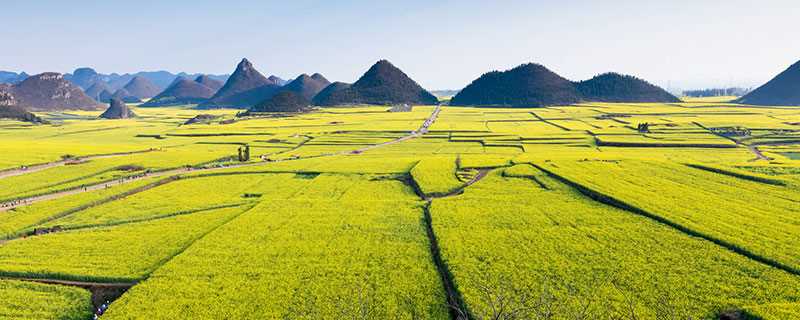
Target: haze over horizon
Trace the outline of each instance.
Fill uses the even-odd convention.
[[[428,89],[459,89],[487,71],[508,69],[526,62],[540,63],[570,80],[583,80],[603,72],[612,71],[634,75],[664,87],[686,89],[731,86],[753,87],[762,84],[800,58],[800,42],[794,39],[794,22],[800,14],[800,6],[790,1],[764,1],[760,6],[748,1],[662,1],[650,3],[625,0],[604,1],[566,0],[557,3],[542,1],[439,1],[433,4],[417,0],[398,2],[341,1],[337,2],[299,1],[288,2],[268,1],[148,1],[128,2],[75,1],[69,2],[46,0],[19,2],[4,8],[5,42],[15,49],[0,51],[0,70],[34,73],[49,71],[68,73],[78,67],[89,66],[102,73],[165,70],[175,72],[230,73],[241,58],[248,57],[263,74],[292,78],[299,74],[320,72],[333,81],[353,82],[376,60],[387,58]]]

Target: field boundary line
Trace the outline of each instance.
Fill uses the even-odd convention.
[[[789,273],[796,276],[800,276],[800,269],[795,268],[772,259],[762,256],[740,246],[704,233],[690,228],[666,218],[629,204],[610,195],[600,192],[564,177],[542,167],[536,164],[532,165],[557,180],[574,188],[586,196],[598,202],[629,212],[648,218],[654,221],[670,227],[687,235],[703,239],[713,243],[732,252],[766,265]]]
[[[247,208],[243,210],[239,213],[234,215],[203,233],[199,235],[190,241],[184,246],[171,255],[162,259],[155,263],[152,269],[147,271],[145,276],[139,281],[147,280],[154,272],[165,265],[178,256],[182,254],[196,243],[210,234],[250,211],[257,206],[260,202],[254,202]]]
[[[761,177],[744,173],[740,173],[728,170],[721,168],[717,168],[698,164],[686,163],[685,166],[696,169],[714,173],[722,175],[741,179],[753,182],[761,183],[776,186],[787,186],[786,182],[778,179],[773,179],[765,177]]]
[[[564,131],[572,131],[572,130],[566,127],[559,125],[548,120],[543,118],[534,112],[529,112],[540,121],[547,124],[560,129]]]
[[[430,253],[446,294],[446,303],[452,320],[464,320],[473,318],[467,307],[462,295],[455,283],[454,277],[448,266],[444,261],[441,255],[441,250],[432,223],[432,217],[430,212],[430,208],[432,204],[432,200],[428,200],[422,208],[426,231],[429,243]]]
[[[102,228],[108,228],[132,224],[142,223],[166,219],[180,216],[206,212],[215,210],[239,207],[246,205],[249,202],[243,202],[239,203],[235,203],[199,208],[178,211],[154,216],[104,223],[80,225],[65,227],[59,232],[74,231],[87,229]],[[34,234],[28,234],[27,237],[32,237],[37,236]]]

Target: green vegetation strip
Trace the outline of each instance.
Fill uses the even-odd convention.
[[[556,179],[572,187],[596,201],[627,211],[644,216],[653,220],[671,227],[688,235],[698,237],[706,240],[758,262],[796,275],[800,275],[800,269],[782,263],[768,257],[757,254],[744,247],[693,229],[656,214],[647,211],[627,203],[613,196],[598,191],[566,178],[538,165],[534,165],[537,169],[541,170]]]

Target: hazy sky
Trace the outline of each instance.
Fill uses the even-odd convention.
[[[332,80],[352,82],[374,62],[386,57],[428,89],[461,88],[486,71],[510,68],[525,62],[539,62],[571,80],[585,79],[602,72],[614,71],[636,75],[665,87],[682,88],[737,85],[757,86],[800,59],[800,40],[797,36],[800,7],[797,0],[747,1],[734,0],[656,1],[599,0],[521,1],[483,0],[423,1],[419,0],[385,1],[328,0],[324,1],[151,0],[121,1],[3,0],[0,60],[0,70],[39,72],[47,71],[68,72],[79,66],[90,66],[103,73],[161,70],[228,74],[242,57],[248,57],[262,73],[290,78],[302,73],[320,72]]]

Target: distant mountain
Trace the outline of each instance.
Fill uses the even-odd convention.
[[[451,99],[450,105],[480,106],[537,107],[551,105],[566,105],[580,102],[580,94],[572,82],[560,76],[541,65],[530,63],[503,72],[493,71],[483,75],[463,89]]]
[[[214,95],[215,90],[197,81],[203,79],[191,80],[183,78],[179,78],[168,88],[141,106],[145,107],[196,104],[204,102]]]
[[[12,93],[13,88],[10,84],[0,83],[0,105],[6,106],[17,105],[16,100],[16,99],[13,95],[13,91]]]
[[[100,118],[109,119],[125,119],[129,118],[136,117],[135,113],[131,110],[129,108],[122,100],[118,99],[112,99],[109,106],[104,113],[100,114]]]
[[[114,92],[120,89],[124,88],[124,86],[128,84],[136,75],[128,74],[121,75],[114,73],[109,75],[106,82],[111,89],[110,91]]]
[[[330,101],[332,95],[336,95],[338,99],[345,99],[343,95],[346,89],[348,93],[353,91],[348,90],[352,85],[352,84],[340,82],[334,82],[325,88],[321,91],[313,98],[312,103],[314,105],[322,105],[328,101]],[[356,99],[354,97],[346,99]]]
[[[143,76],[135,76],[124,88],[130,95],[139,99],[144,99],[151,98],[157,95],[161,92],[160,88],[152,82]]]
[[[6,83],[7,84],[16,84],[24,80],[30,76],[27,73],[23,72],[19,73],[4,71],[0,71],[0,84]]]
[[[800,106],[800,61],[791,66],[787,69],[765,84],[736,101],[739,103],[758,105],[785,106]]]
[[[96,99],[97,101],[106,103],[110,102],[113,96],[113,93],[109,90],[103,90],[102,92],[98,94],[98,99]]]
[[[42,119],[27,111],[23,108],[17,105],[16,99],[11,92],[12,89],[10,85],[6,84],[0,84],[0,118],[16,120],[27,122],[40,123],[44,122]]]
[[[294,91],[287,90],[285,91],[281,91],[265,101],[260,103],[249,110],[251,112],[303,112],[309,110],[311,102],[301,94]]]
[[[355,104],[369,104],[378,105],[401,104],[425,104],[429,105],[438,103],[437,98],[423,88],[399,69],[386,60],[381,60],[375,64],[357,81],[351,86],[342,90],[326,92],[326,97],[314,100],[320,105],[325,106]]]
[[[283,86],[287,84],[289,82],[287,81],[274,75],[272,75],[268,77],[268,80],[280,86]]]
[[[76,85],[85,90],[89,88],[93,85],[101,80],[100,76],[94,69],[86,67],[76,69],[72,74],[65,74],[64,78],[69,81]]]
[[[632,76],[615,73],[606,73],[594,77],[588,80],[576,83],[577,88],[581,96],[581,100],[590,101],[605,102],[672,103],[681,102],[678,98],[659,87],[651,84],[641,79]]]
[[[93,83],[89,88],[85,90],[86,95],[98,101],[103,101],[100,97],[101,93],[105,91],[110,92],[111,90],[109,86],[104,82],[100,81]]]
[[[221,89],[224,84],[224,82],[216,80],[207,75],[201,75],[197,77],[196,77],[194,81],[207,87],[211,89],[212,89],[213,93],[215,93],[219,90]]]
[[[223,87],[211,98],[206,102],[198,106],[200,108],[248,108],[269,98],[277,92],[281,87],[273,81],[271,81],[253,67],[252,63],[244,58],[237,66],[236,70],[229,78]]]
[[[20,83],[11,87],[11,92],[17,101],[18,105],[34,110],[44,110],[48,111],[57,110],[70,110],[74,109],[87,110],[94,110],[100,107],[99,103],[85,94],[81,89],[70,82],[64,79],[63,75],[56,73],[42,73],[28,78]]]
[[[104,102],[109,103],[114,99],[118,99],[126,103],[141,103],[142,101],[141,99],[133,95],[128,91],[124,88],[117,90],[109,99],[101,101]]]
[[[92,85],[97,82],[102,82],[106,83],[112,92],[122,88],[137,76],[147,79],[157,87],[159,92],[171,85],[178,77],[190,79],[194,79],[200,76],[204,76],[219,82],[227,81],[228,75],[219,75],[191,74],[183,72],[176,74],[166,71],[147,71],[130,74],[119,74],[115,73],[109,74],[101,74],[90,68],[78,68],[71,74],[64,74],[65,78],[84,89],[88,89]],[[0,82],[2,82],[2,74],[0,71]]]
[[[325,77],[318,73],[315,73],[312,77],[305,74],[300,75],[296,79],[282,87],[279,91],[289,91],[297,93],[305,99],[309,101],[321,91],[331,84]]]

